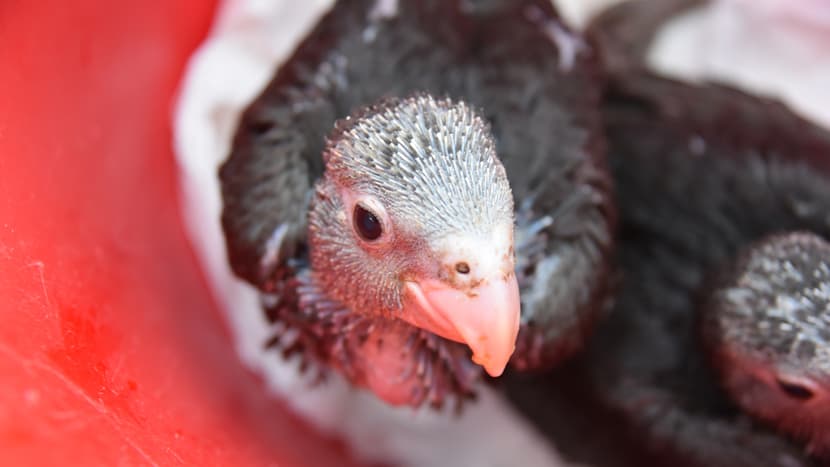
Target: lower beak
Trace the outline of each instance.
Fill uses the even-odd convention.
[[[414,325],[448,339],[468,345],[473,353],[473,361],[483,367],[489,375],[496,377],[502,374],[514,350],[520,322],[520,296],[515,274],[511,273],[506,277],[484,280],[476,286],[461,291],[444,282],[432,279],[418,282],[406,282],[406,292],[414,307],[406,306],[402,318]]]

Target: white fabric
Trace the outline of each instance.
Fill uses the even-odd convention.
[[[753,92],[780,98],[800,114],[830,128],[830,0],[723,0],[695,10],[673,21],[665,27],[651,51],[650,62],[656,69],[666,74],[693,79],[709,78],[733,84]]]

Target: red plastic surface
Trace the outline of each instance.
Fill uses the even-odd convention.
[[[215,4],[201,0],[120,2],[107,0],[0,2],[0,396],[0,465],[345,465],[337,445],[319,438],[264,393],[260,383],[240,366],[185,238],[177,209],[175,168],[171,152],[170,105],[187,56],[206,33]]]

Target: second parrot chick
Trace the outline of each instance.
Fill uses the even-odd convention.
[[[753,244],[723,276],[722,283],[711,296],[704,317],[703,335],[726,389],[737,403],[748,412],[777,425],[781,430],[808,441],[808,451],[825,456],[830,455],[830,446],[828,390],[830,386],[830,265],[830,244],[819,236],[809,232],[793,232],[771,236]]]

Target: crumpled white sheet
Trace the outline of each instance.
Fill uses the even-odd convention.
[[[175,149],[180,169],[182,210],[191,239],[219,304],[223,308],[242,362],[264,378],[271,393],[286,400],[293,409],[328,434],[342,437],[357,455],[367,460],[406,466],[565,466],[552,447],[493,392],[484,387],[479,402],[458,418],[449,413],[388,407],[366,392],[352,389],[335,375],[326,385],[311,389],[297,371],[296,362],[285,362],[273,351],[262,350],[270,334],[255,291],[233,276],[227,264],[219,219],[221,204],[216,169],[226,156],[239,113],[260,91],[277,67],[330,4],[331,0],[296,2],[288,0],[227,0],[221,8],[209,37],[192,58],[183,81],[174,120]],[[693,77],[716,76],[759,90],[777,92],[804,113],[830,124],[830,49],[830,0],[724,0],[674,21],[656,43],[651,59],[657,68],[670,73]],[[619,0],[560,0],[560,9],[574,24],[581,25],[599,7]],[[821,14],[815,15],[781,5],[811,3]]]
[[[654,68],[665,74],[693,80],[712,79],[733,84],[752,92],[780,98],[798,113],[826,127],[830,127],[830,0],[720,0],[690,12],[674,20],[663,29],[651,50],[649,61]]]

